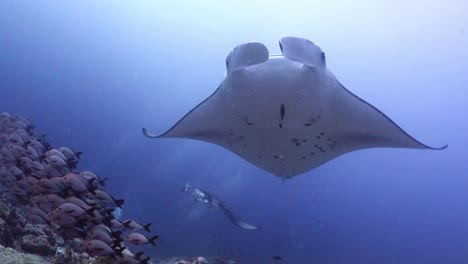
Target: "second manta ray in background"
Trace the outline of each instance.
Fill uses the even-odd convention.
[[[282,55],[270,55],[268,49],[260,42],[251,42],[239,45],[226,56],[226,73],[224,79],[215,92],[187,114],[169,130],[159,136],[142,129],[145,136],[153,138],[187,138],[201,140],[213,143],[230,150],[251,163],[284,179],[288,179],[317,167],[341,155],[360,149],[383,147],[425,149],[443,149],[447,146],[436,148],[425,145],[408,134],[383,113],[373,106],[346,89],[326,66],[325,54],[318,45],[304,38],[284,37],[279,42]]]
[[[249,230],[256,230],[260,228],[255,226],[254,226],[243,221],[233,214],[231,210],[218,198],[212,194],[199,188],[192,187],[188,182],[185,182],[185,187],[183,191],[188,193],[194,197],[195,201],[200,202],[221,210],[223,212],[230,222],[239,227]]]

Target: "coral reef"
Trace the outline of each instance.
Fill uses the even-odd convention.
[[[49,241],[46,235],[35,235],[29,234],[22,237],[21,246],[22,249],[26,252],[33,254],[44,256],[52,255],[55,252],[53,247],[49,242]]]
[[[181,257],[173,257],[165,259],[154,259],[153,262],[155,264],[232,264],[241,263],[241,262],[231,259],[223,257],[218,256],[212,257],[185,257],[179,256]]]
[[[30,254],[24,253],[19,252],[11,248],[7,248],[1,245],[0,246],[0,263],[5,264],[51,264],[51,262],[49,262],[41,258],[41,257]]]
[[[0,202],[0,263],[5,264],[12,263],[16,264],[25,263],[36,264],[48,263],[52,264],[57,263],[82,264],[98,264],[105,263],[106,259],[100,259],[91,257],[76,250],[73,241],[66,242],[53,228],[45,224],[33,224],[27,223],[27,218],[20,212],[29,210],[29,206],[17,205],[13,206],[7,202]]]

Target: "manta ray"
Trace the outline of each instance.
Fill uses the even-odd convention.
[[[427,149],[438,150],[445,149],[447,145],[440,147],[430,147],[413,138],[382,112],[344,87],[326,66],[325,54],[318,45],[304,38],[292,37],[283,37],[279,42],[282,55],[270,55],[266,46],[258,42],[250,42],[239,45],[230,51],[226,58],[226,72],[223,80],[214,93],[190,111],[171,128],[160,135],[153,134],[143,128],[144,135],[151,138],[184,138],[200,140],[216,144],[233,152],[252,164],[284,179],[288,179],[311,170],[343,154],[357,150],[377,147]]]
[[[251,230],[257,230],[261,228],[248,223],[242,220],[233,213],[230,207],[226,206],[220,199],[213,194],[209,192],[196,187],[192,187],[186,180],[185,187],[182,191],[189,193],[193,197],[195,201],[202,203],[214,208],[221,210],[230,222],[236,226],[244,229]]]

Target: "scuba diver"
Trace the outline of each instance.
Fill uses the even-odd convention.
[[[220,209],[225,215],[231,223],[241,228],[249,230],[256,230],[260,228],[255,226],[254,226],[245,222],[232,213],[232,211],[218,198],[212,194],[199,188],[192,187],[188,182],[185,182],[185,187],[182,191],[186,192],[193,196],[194,200],[208,205],[212,207]]]

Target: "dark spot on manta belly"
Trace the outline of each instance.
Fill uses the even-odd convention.
[[[284,104],[281,104],[280,108],[280,112],[281,120],[284,120],[285,112],[285,108]]]
[[[283,127],[281,121],[279,124],[279,128],[282,128]]]
[[[296,146],[300,146],[300,140],[296,138],[292,138],[291,140]]]

